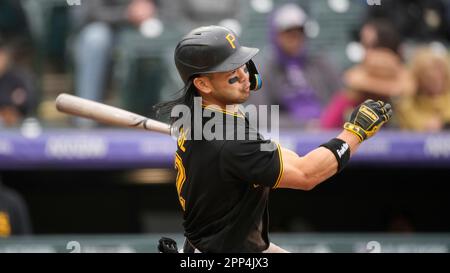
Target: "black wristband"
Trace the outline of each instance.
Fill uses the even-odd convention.
[[[348,144],[344,141],[340,139],[336,138],[334,138],[329,141],[328,142],[321,145],[320,146],[320,147],[324,147],[328,149],[333,153],[337,160],[338,164],[338,171],[336,172],[340,172],[347,164],[350,158],[350,148]]]

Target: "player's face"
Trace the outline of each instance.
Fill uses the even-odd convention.
[[[213,92],[211,94],[215,100],[220,102],[225,105],[239,104],[245,102],[248,98],[250,94],[250,89],[249,74],[246,65],[244,65],[233,71],[226,72],[214,73],[211,76],[211,84],[213,88]]]

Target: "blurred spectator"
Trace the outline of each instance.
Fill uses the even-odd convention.
[[[26,16],[21,5],[21,1],[13,0],[0,0],[0,33],[5,39],[12,40],[16,40],[23,39],[24,36],[30,35],[26,19]]]
[[[10,52],[4,41],[0,37],[0,127],[6,127],[17,126],[25,117],[33,112],[35,91],[33,88],[31,77],[23,71],[16,68],[12,65]]]
[[[26,235],[32,233],[31,222],[29,216],[28,210],[25,202],[21,196],[15,191],[3,185],[0,180],[0,238],[4,237],[8,237],[12,235]]]
[[[354,66],[347,70],[344,75],[345,90],[336,94],[324,112],[321,118],[321,127],[325,129],[337,128],[341,126],[344,120],[348,118],[349,111],[359,104],[367,99],[381,100],[390,102],[393,97],[404,95],[411,94],[415,91],[415,82],[412,76],[403,64],[400,52],[400,40],[394,28],[386,21],[381,20],[370,21],[363,25],[361,29],[361,42],[365,49],[365,55],[362,63]]]
[[[448,54],[436,52],[429,48],[422,48],[417,51],[413,58],[411,68],[418,84],[417,90],[417,94],[399,100],[396,106],[397,117],[400,127],[408,130],[434,132],[439,131],[450,126],[450,70],[448,58]]]
[[[328,103],[332,93],[340,88],[339,74],[324,56],[312,56],[308,50],[307,39],[305,32],[305,24],[307,20],[307,16],[303,9],[295,4],[289,3],[276,9],[270,21],[270,36],[273,49],[267,61],[261,65],[263,72],[263,90],[251,98],[250,103],[276,105],[280,105],[280,127],[296,127],[313,128],[318,127],[318,121],[324,106]]]
[[[381,5],[374,5],[368,8],[368,18],[384,18],[390,20],[400,33],[404,39],[416,41],[429,41],[433,40],[446,41],[450,41],[450,5],[449,1],[443,0],[383,0]]]
[[[24,63],[28,64],[30,62],[32,51],[31,38],[31,34],[27,20],[26,14],[22,6],[22,1],[12,0],[0,0],[0,35],[6,42],[7,40],[9,46],[15,50],[11,50],[12,59],[16,62]]]
[[[366,51],[373,48],[377,48],[381,47],[389,49],[395,53],[401,56],[402,52],[401,47],[401,38],[398,32],[394,27],[392,23],[388,20],[382,19],[372,19],[365,22],[362,26],[359,32],[359,36],[360,42],[363,47]]]
[[[174,28],[178,28],[181,33],[185,33],[194,28],[203,25],[214,25],[221,24],[232,29],[234,31],[239,35],[240,26],[235,28],[232,20],[232,24],[226,24],[229,19],[233,19],[240,21],[245,20],[244,16],[249,15],[245,12],[244,3],[246,1],[236,0],[173,0],[171,1],[161,1],[159,5],[162,17],[166,20],[168,24],[175,24]]]
[[[98,101],[103,99],[106,78],[111,60],[111,55],[114,43],[115,35],[121,28],[129,26],[139,27],[142,23],[155,15],[155,3],[151,0],[134,0],[130,1],[116,0],[91,0],[82,2],[84,3],[73,10],[74,25],[80,30],[75,41],[75,87],[77,95],[85,98]],[[92,121],[84,119],[77,119],[77,125],[89,127],[95,125]]]

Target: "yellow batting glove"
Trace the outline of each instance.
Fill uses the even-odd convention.
[[[369,138],[375,134],[381,127],[381,126],[391,118],[393,113],[391,105],[389,103],[385,103],[381,101],[376,101],[369,99],[356,108],[352,113],[349,121],[345,123],[343,127],[354,134],[359,138],[361,142]]]

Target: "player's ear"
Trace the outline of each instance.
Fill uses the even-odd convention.
[[[193,79],[193,83],[195,87],[196,87],[198,91],[203,93],[208,94],[212,92],[212,87],[208,77],[204,76],[200,76]]]

